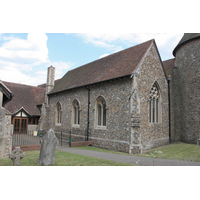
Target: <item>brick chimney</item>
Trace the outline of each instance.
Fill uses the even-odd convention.
[[[55,68],[51,65],[52,66],[48,67],[47,77],[46,90],[45,102],[47,106],[49,104],[49,100],[47,94],[52,90],[54,86],[55,72]]]

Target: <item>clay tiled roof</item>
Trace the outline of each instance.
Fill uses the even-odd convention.
[[[73,70],[67,72],[61,80],[56,84],[54,88],[49,94],[51,94],[79,87],[114,79],[127,76],[132,74],[137,68],[145,54],[151,45],[154,41],[155,40],[151,40],[141,44],[124,50],[108,56],[90,63],[77,68]]]
[[[7,103],[4,107],[10,112],[13,114],[18,110],[23,107],[28,113],[29,115],[33,115],[38,116],[41,114],[36,106],[36,104],[39,100],[45,89],[46,88],[41,87],[37,87],[20,84],[2,81],[12,92],[13,96],[14,95],[11,101]]]
[[[1,81],[0,82],[0,90],[3,94],[3,106],[8,102],[13,99],[12,98],[13,95],[9,88],[7,88],[5,84]]]
[[[172,74],[173,69],[175,65],[175,58],[171,59],[168,60],[164,61],[163,60],[163,64],[167,77],[169,78]]]
[[[45,101],[46,88],[46,83],[44,84],[39,85],[36,87],[40,87],[45,88],[44,92],[43,93],[37,103],[38,106],[43,104]],[[56,85],[60,79],[59,79],[55,80],[54,86],[55,85]]]

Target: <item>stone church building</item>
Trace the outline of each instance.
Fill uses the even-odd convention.
[[[92,140],[95,146],[130,153],[142,153],[143,150],[153,148],[164,145],[177,140],[195,144],[200,137],[199,108],[199,80],[200,58],[200,33],[185,34],[173,51],[174,58],[166,61],[162,61],[156,45],[155,40],[151,40],[92,62],[67,72],[60,80],[54,81],[55,72],[55,68],[52,66],[48,68],[47,83],[39,86],[32,88],[34,103],[30,106],[24,102],[17,106],[14,112],[10,111],[12,115],[12,124],[15,128],[15,121],[16,117],[21,119],[25,117],[29,120],[30,124],[27,122],[26,129],[35,118],[36,130],[45,132],[51,128],[57,133],[63,132],[63,137],[67,138],[71,135],[74,141],[79,141]],[[12,100],[5,104],[5,109],[9,110],[9,107],[14,107],[15,90],[11,90],[14,95]],[[29,110],[34,107],[39,112],[32,114]],[[9,88],[12,83],[1,82]]]

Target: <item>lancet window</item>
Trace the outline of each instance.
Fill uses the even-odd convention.
[[[56,124],[61,124],[61,106],[59,102],[56,104]]]
[[[158,83],[154,83],[154,84],[151,89],[150,93],[149,104],[149,122],[152,123],[159,123],[160,119],[160,93],[159,88],[157,84]]]
[[[80,123],[80,109],[79,102],[76,100],[74,100],[72,108],[73,112],[73,124],[79,125]]]
[[[96,116],[97,126],[106,126],[106,103],[104,98],[103,97],[99,97],[96,102]]]

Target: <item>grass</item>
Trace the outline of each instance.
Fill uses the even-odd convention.
[[[98,158],[94,158],[92,157],[75,154],[64,152],[56,150],[55,155],[55,165],[53,166],[134,166],[134,165],[118,162],[111,161]],[[25,157],[21,160],[20,165],[21,166],[37,166],[37,159],[38,161],[40,151],[29,151],[25,152]],[[13,162],[8,158],[1,158],[0,161],[0,166],[13,166]]]
[[[193,161],[200,162],[200,147],[194,144],[189,144],[181,142],[175,142],[166,146],[162,147],[152,150],[147,151],[146,153],[141,155],[137,155],[119,152],[113,151],[108,150],[95,147],[91,146],[81,147],[74,147],[77,148],[88,150],[99,151],[103,152],[119,154],[136,156],[149,157],[154,158],[158,158],[176,160],[180,160]]]
[[[200,162],[200,147],[194,144],[189,144],[181,142],[177,142],[169,145],[152,150],[147,151],[146,154],[140,155],[136,155],[130,154],[133,156],[141,156],[145,157],[158,158],[176,160],[180,160],[195,161]],[[53,166],[133,166],[133,165],[101,159],[100,158],[96,158],[75,154],[59,151],[57,150],[55,154],[55,165]],[[30,152],[25,152],[25,157],[20,161],[21,166],[37,166],[37,159],[38,161],[40,151],[28,151]],[[116,154],[129,155],[131,155],[126,153],[108,150],[91,146],[88,146],[84,147],[73,147],[76,148],[95,151],[97,151],[111,153]],[[12,166],[13,162],[8,158],[1,158],[0,161],[0,166]]]
[[[175,142],[177,143],[173,143],[164,147],[159,148],[155,150],[151,150],[147,152],[146,156],[151,157],[157,158],[161,158],[175,160],[180,160],[193,161],[200,162],[200,147],[194,144],[189,144],[181,142]]]

